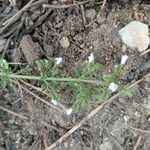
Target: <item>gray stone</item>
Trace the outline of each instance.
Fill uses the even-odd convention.
[[[137,48],[139,52],[141,52],[147,49],[150,42],[150,39],[148,35],[148,25],[145,24],[137,21],[133,21],[131,22],[121,29],[120,28],[119,33],[124,44],[125,44],[131,48],[132,49],[133,49]]]
[[[95,9],[88,9],[90,10],[86,10],[86,18],[88,18],[92,20],[95,18],[96,14],[96,13]]]
[[[99,147],[99,150],[113,150],[113,146],[112,143],[108,142],[106,142],[102,143]]]

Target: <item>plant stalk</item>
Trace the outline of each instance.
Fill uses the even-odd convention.
[[[92,84],[100,84],[100,81],[98,80],[90,80],[75,78],[58,78],[48,77],[50,78],[45,78],[45,80],[50,81],[66,82],[80,82]],[[30,76],[22,75],[10,74],[8,75],[10,79],[11,78],[22,79],[35,80],[41,80],[43,79],[39,76]],[[3,76],[3,74],[4,73],[0,72],[0,76]]]

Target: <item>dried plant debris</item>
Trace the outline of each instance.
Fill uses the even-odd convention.
[[[25,35],[27,36],[24,36],[20,42],[20,47],[29,65],[33,65],[34,62],[42,57],[43,53],[43,51],[41,47],[38,43],[34,42],[33,41],[30,35]]]

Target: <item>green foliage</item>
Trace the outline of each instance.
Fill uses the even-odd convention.
[[[100,78],[101,82],[98,93],[99,93],[97,97],[98,100],[102,101],[106,101],[109,97],[109,91],[108,89],[110,84],[113,82],[119,86],[120,87],[122,85],[119,79],[120,74],[122,67],[121,65],[116,65],[112,71],[109,75],[103,75],[101,79]]]
[[[75,102],[74,101],[73,107],[78,110],[81,108],[90,108],[90,102],[93,98],[93,93],[92,88],[88,87],[89,86],[83,87],[84,86],[79,86],[77,89],[76,93],[76,97]]]
[[[39,60],[35,62],[35,67],[41,77],[42,85],[41,84],[42,89],[47,91],[51,92],[51,95],[52,99],[59,100],[61,99],[61,97],[60,93],[62,88],[62,84],[60,85],[61,84],[55,81],[47,81],[47,78],[50,77],[60,78],[62,77],[60,73],[60,68],[59,70],[58,65],[53,62],[51,62],[45,59],[41,60]]]
[[[31,74],[32,68],[28,65],[26,66],[15,73],[13,74],[17,74],[20,75],[18,74],[22,75],[26,75]]]
[[[10,83],[9,74],[9,66],[6,60],[4,59],[0,59],[0,70],[2,74],[0,80],[0,85],[5,87],[6,86]]]
[[[90,105],[91,99],[92,101],[96,94],[95,87],[96,89],[96,86],[88,85],[85,83],[70,83],[71,87],[72,86],[75,91],[75,101],[73,105],[73,107],[77,109],[82,108],[90,108]],[[80,79],[84,79],[87,78],[87,79],[91,77],[102,68],[102,65],[101,65],[97,63],[91,62],[93,63],[87,63],[81,68],[77,67],[76,69],[75,67],[75,76]]]
[[[118,90],[122,92],[122,94],[127,95],[130,97],[132,96],[132,91],[127,88],[127,86],[124,86],[121,81],[119,77],[123,66],[122,65],[118,65],[114,67],[111,73],[107,75],[101,75],[99,74],[102,67],[103,66],[99,64],[94,62],[88,63],[90,62],[86,63],[81,67],[76,67],[75,70],[75,75],[73,81],[69,80],[66,83],[66,79],[71,79],[70,77],[66,78],[65,79],[65,74],[59,65],[58,65],[54,62],[49,61],[45,59],[36,61],[35,64],[34,68],[27,66],[24,68],[14,73],[11,73],[9,66],[6,60],[2,59],[0,61],[0,84],[4,86],[8,85],[10,81],[10,77],[16,78],[18,77],[23,79],[27,79],[26,75],[30,75],[30,79],[35,79],[35,78],[41,81],[41,85],[42,89],[47,91],[50,92],[50,95],[52,99],[57,100],[61,100],[62,96],[61,94],[61,90],[65,88],[65,86],[70,86],[70,87],[74,93],[75,97],[75,101],[73,105],[73,107],[77,109],[84,108],[90,108],[90,104],[92,100],[100,100],[101,102],[106,101],[109,97],[110,96],[109,85],[113,82],[118,85]],[[31,76],[31,72],[33,72],[34,70],[34,73],[38,74],[38,76]],[[96,81],[101,84],[93,84],[92,80],[93,81]],[[61,82],[56,81],[56,79],[61,79]],[[98,81],[94,79],[99,76],[99,77]],[[88,81],[87,83],[83,82],[81,80]]]
[[[121,90],[120,90],[122,95],[124,96],[128,96],[130,99],[133,95],[133,90],[128,88],[128,86],[124,85],[123,84]]]
[[[126,95],[131,98],[132,96],[133,98],[133,91],[130,89],[126,89],[126,91],[124,91],[124,95]]]

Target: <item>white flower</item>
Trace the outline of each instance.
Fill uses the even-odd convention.
[[[70,108],[66,110],[66,114],[69,115],[72,113],[73,109],[71,108]]]
[[[89,57],[88,55],[88,60],[90,63],[94,61],[94,54],[92,52]]]
[[[129,57],[126,55],[122,55],[121,59],[121,63],[123,66]]]
[[[57,57],[59,58],[55,58],[57,66],[58,65],[61,63],[62,63],[63,58],[61,57]]]
[[[51,102],[52,104],[56,106],[57,104],[58,106],[58,102],[56,100],[52,99]]]
[[[117,85],[113,82],[109,85],[109,89],[113,92],[114,92],[118,89],[118,85]]]
[[[128,115],[124,115],[124,118],[125,122],[128,122],[130,118],[129,117]]]

